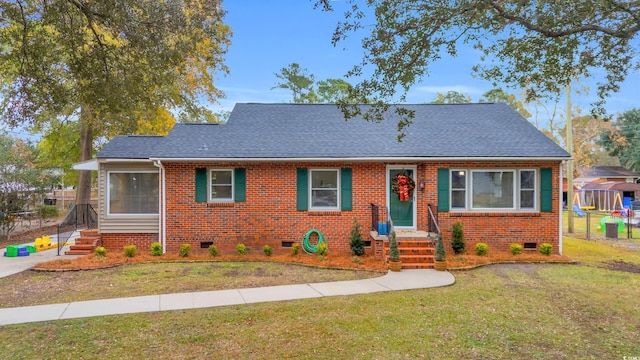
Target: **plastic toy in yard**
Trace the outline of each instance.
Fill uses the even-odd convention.
[[[51,241],[49,236],[43,235],[44,236],[35,239],[34,244],[35,248],[39,250],[49,249],[52,245]]]
[[[4,257],[8,257],[29,256],[29,254],[35,252],[36,250],[34,246],[27,246],[9,245],[11,246],[7,246],[5,253],[4,251]]]
[[[602,232],[606,232],[606,223],[617,223],[618,231],[619,232],[623,232],[625,228],[625,224],[623,219],[621,217],[615,216],[606,216],[601,219],[600,224],[600,229]]]

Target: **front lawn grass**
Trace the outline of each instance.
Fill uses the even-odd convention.
[[[302,359],[410,359],[419,358],[468,359],[526,358],[531,359],[611,359],[640,356],[640,310],[637,305],[640,294],[640,274],[607,269],[606,265],[612,258],[638,265],[638,253],[606,243],[564,238],[565,252],[580,264],[518,264],[494,265],[466,271],[453,271],[457,283],[451,287],[224,307],[218,308],[111,316],[20,325],[4,326],[0,332],[0,358],[37,358],[200,359],[204,358],[263,359],[297,358]]]
[[[0,286],[4,289],[0,293],[0,308],[113,298],[198,291],[206,291],[331,281],[352,280],[376,277],[381,276],[380,272],[356,270],[332,270],[289,264],[265,262],[162,262],[160,263],[136,263],[110,268],[86,271],[46,272],[26,271],[0,279]]]

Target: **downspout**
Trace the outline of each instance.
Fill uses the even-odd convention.
[[[163,253],[166,253],[166,198],[165,173],[165,169],[163,165],[160,160],[154,161],[154,165],[159,168],[160,174],[160,187],[161,191],[159,199],[159,208],[160,212],[159,217],[159,233],[160,241],[162,245]]]
[[[561,256],[563,252],[563,196],[563,166],[565,163],[565,161],[562,161],[559,166],[559,190],[560,194],[559,199],[559,234],[558,251]],[[571,199],[567,198],[567,207],[571,207],[569,200]],[[571,215],[571,213],[568,214]]]

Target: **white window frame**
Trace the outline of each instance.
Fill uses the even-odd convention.
[[[450,183],[449,187],[450,211],[454,212],[459,211],[496,212],[534,212],[539,211],[539,202],[538,197],[540,196],[539,181],[539,169],[535,168],[450,168],[449,179]],[[473,174],[480,172],[511,172],[513,175],[514,186],[513,187],[513,207],[499,208],[473,208]],[[533,207],[522,208],[521,204],[521,196],[522,192],[520,174],[526,171],[530,171],[534,172]],[[453,207],[453,172],[465,171],[465,207]]]
[[[455,210],[466,210],[468,205],[468,200],[469,186],[468,182],[469,176],[469,169],[451,169],[449,176],[450,186],[449,192],[450,202],[449,200],[450,205],[450,209]],[[454,172],[465,172],[465,184],[464,189],[453,189],[453,176]],[[464,207],[453,207],[453,190],[458,191],[464,191],[465,194],[464,199]]]
[[[518,170],[518,206],[520,210],[529,211],[535,211],[538,207],[538,200],[539,194],[538,185],[539,187],[538,173],[537,169],[531,168],[523,168]],[[523,192],[521,181],[521,172],[534,172],[533,180],[534,179],[533,189],[524,189],[527,191],[533,191],[533,207],[522,207],[521,197]]]
[[[308,178],[309,190],[308,194],[309,210],[312,211],[329,211],[340,210],[341,206],[341,176],[339,168],[310,168],[309,171],[309,180]],[[336,206],[313,206],[313,193],[314,189],[312,185],[313,181],[313,171],[330,171],[335,172],[336,176]],[[326,188],[318,188],[317,190],[333,190],[333,188],[328,189]]]
[[[152,216],[159,215],[159,211],[155,213],[111,213],[111,174],[137,174],[144,173],[157,174],[159,178],[159,174],[157,171],[149,170],[108,170],[106,173],[106,208],[107,216],[112,217],[129,217]],[[158,197],[160,197],[160,185],[158,181]]]
[[[235,169],[225,168],[209,168],[207,175],[207,181],[208,185],[207,192],[208,202],[217,202],[219,203],[224,202],[234,202],[235,192]],[[231,189],[231,198],[212,198],[212,186],[213,188],[212,180],[213,178],[211,173],[215,171],[218,172],[222,172],[222,171],[231,173],[231,184],[215,184],[218,185],[230,185]]]
[[[469,169],[469,186],[470,190],[469,199],[470,200],[469,205],[470,209],[476,211],[512,211],[517,209],[517,194],[518,186],[516,177],[518,173],[515,169]],[[513,178],[512,201],[512,207],[496,208],[475,208],[473,202],[473,196],[474,192],[473,181],[474,173],[498,173],[496,172],[508,173],[512,173]]]

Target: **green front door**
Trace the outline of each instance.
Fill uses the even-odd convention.
[[[389,169],[389,186],[388,190],[389,198],[389,210],[394,226],[399,227],[414,227],[414,212],[413,195],[409,195],[409,200],[405,201],[400,201],[400,196],[393,191],[393,179],[399,174],[404,174],[415,180],[415,178],[413,169]]]

